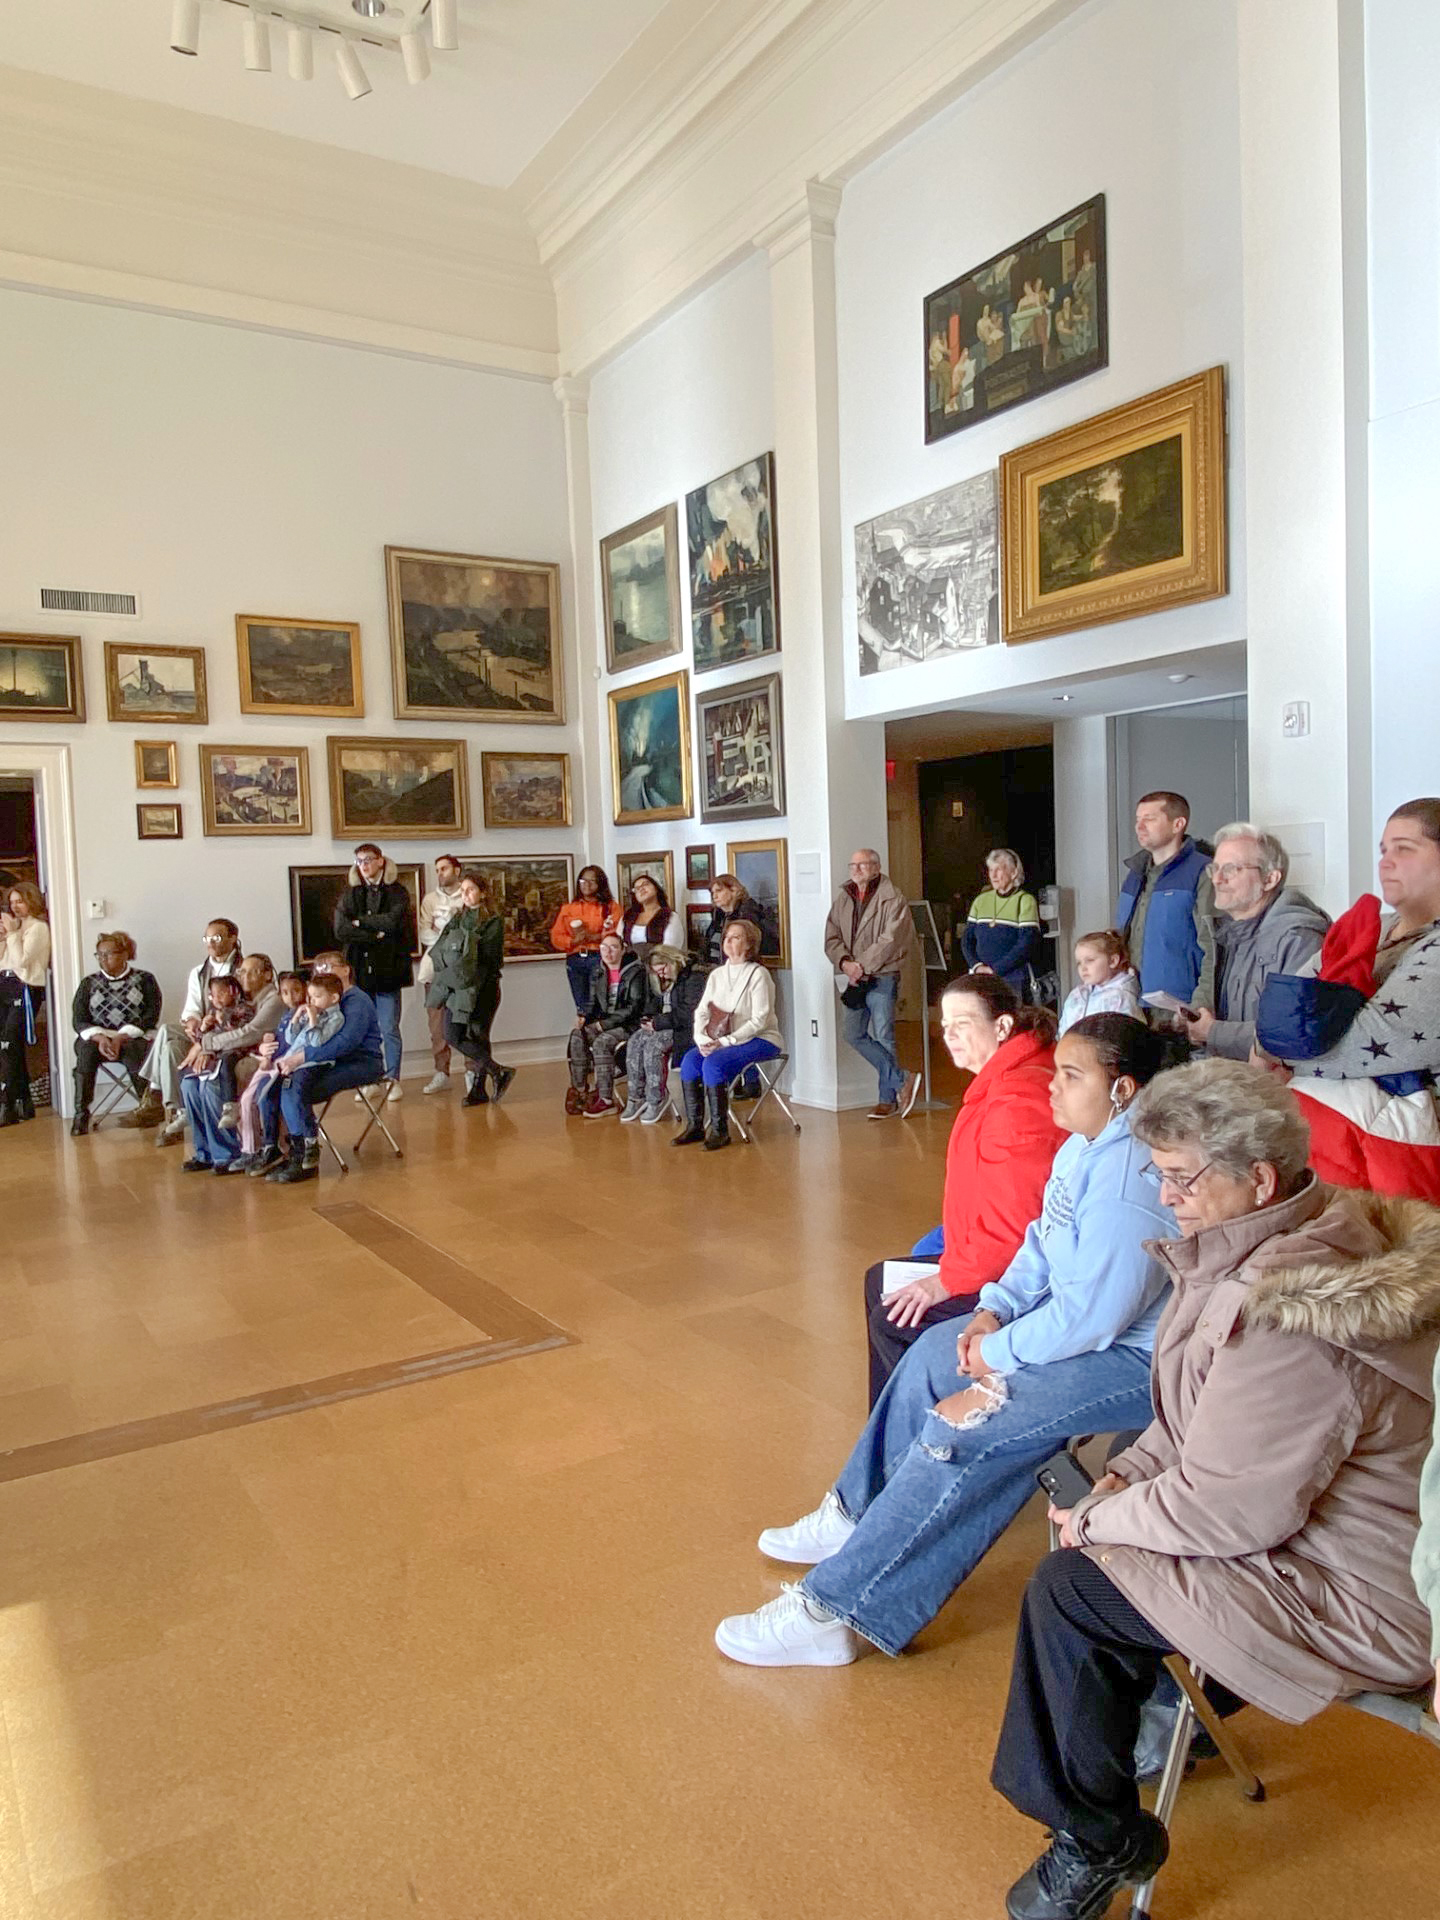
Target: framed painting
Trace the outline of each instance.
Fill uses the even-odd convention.
[[[84,722],[85,716],[82,655],[80,638],[0,633],[0,721]]]
[[[686,510],[694,668],[697,674],[780,651],[776,567],[773,454],[766,453],[687,495]]]
[[[603,601],[606,611],[607,664],[611,673],[651,663],[682,650],[677,508],[672,503],[605,538],[600,544]]]
[[[481,752],[481,780],[484,820],[487,828],[568,828],[572,823],[569,755],[565,753],[523,753]]]
[[[489,883],[491,898],[504,923],[504,953],[507,963],[561,959],[550,943],[550,929],[561,908],[574,896],[574,861],[570,855],[467,859],[465,865],[483,874]]]
[[[106,642],[104,649],[108,719],[112,721],[162,721],[185,724],[206,724],[208,720],[205,649]]]
[[[483,719],[499,722],[558,724],[564,721],[559,568],[557,563],[508,560],[386,546],[385,555],[390,624],[395,719]]]
[[[661,886],[673,908],[676,898],[674,879],[674,852],[668,850],[638,853],[617,853],[616,858],[616,897],[623,907],[628,903],[635,880],[642,876],[648,876]]]
[[[296,968],[308,967],[320,953],[335,949],[334,914],[341,895],[349,885],[350,865],[346,864],[293,866],[289,868],[290,900],[294,962]],[[417,930],[420,903],[425,891],[425,866],[421,863],[397,862],[397,878],[405,888],[410,899],[410,928],[416,937],[411,959],[418,961],[421,956]]]
[[[141,840],[177,840],[183,837],[182,810],[178,803],[139,803],[137,807],[137,837]]]
[[[178,767],[178,744],[172,741],[135,741],[134,746],[136,769],[136,787],[143,789],[177,788],[179,784]]]
[[[926,297],[923,304],[926,396],[925,437],[928,444],[1107,366],[1108,330],[1104,194],[1087,201]]]
[[[714,909],[707,905],[686,904],[685,916],[687,947],[692,953],[705,954],[708,932]]]
[[[240,614],[236,621],[241,712],[344,718],[365,715],[359,626],[355,624]]]
[[[772,969],[787,969],[790,965],[787,846],[784,838],[727,843],[726,870],[735,874],[745,890],[760,906],[763,918],[761,960]]]
[[[688,715],[688,672],[679,671],[609,693],[614,820],[619,825],[676,820],[688,818],[693,807]]]
[[[700,772],[700,816],[702,821],[745,820],[779,816],[784,812],[783,751],[780,678],[779,674],[697,695],[697,750]]]
[[[709,889],[715,874],[713,844],[687,846],[685,850],[686,878],[686,890]]]
[[[306,747],[221,746],[204,743],[199,748],[202,797],[202,826],[205,836],[309,835],[313,831],[310,804],[309,753]]]
[[[855,531],[857,626],[861,676],[926,662],[999,642],[999,553],[996,475],[992,470],[860,524]]]
[[[1222,595],[1227,591],[1225,402],[1223,370],[1216,367],[1002,456],[1001,473],[1004,522],[1004,629],[1006,641],[1017,642],[1137,616]]]
[[[434,837],[459,838],[469,833],[468,774],[465,742],[445,739],[384,739],[332,736],[326,738],[333,838],[361,838],[387,831],[399,838]]]

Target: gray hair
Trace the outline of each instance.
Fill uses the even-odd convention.
[[[1292,1192],[1309,1162],[1310,1131],[1290,1091],[1263,1068],[1225,1058],[1210,1058],[1162,1073],[1139,1093],[1129,1110],[1132,1134],[1146,1145],[1170,1148],[1192,1144],[1206,1161],[1236,1178],[1247,1178],[1256,1162],[1275,1167],[1283,1195]]]
[[[998,860],[1008,862],[1014,870],[1016,885],[1022,884],[1026,873],[1019,855],[1012,849],[1004,847],[991,848],[986,857],[987,869],[990,862]]]
[[[1245,839],[1255,843],[1267,871],[1279,871],[1282,886],[1288,878],[1290,862],[1288,852],[1278,838],[1252,822],[1238,821],[1227,824],[1213,836],[1213,843],[1217,850],[1223,841],[1235,839]]]

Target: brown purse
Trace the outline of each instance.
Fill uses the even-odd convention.
[[[713,1040],[718,1040],[730,1035],[734,1022],[734,1013],[712,1005],[708,1011],[706,1025],[706,1037]],[[750,976],[746,975],[747,984]]]

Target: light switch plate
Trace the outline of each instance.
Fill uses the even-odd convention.
[[[1282,710],[1282,730],[1285,737],[1296,738],[1308,736],[1310,732],[1310,703],[1303,701],[1287,703]]]

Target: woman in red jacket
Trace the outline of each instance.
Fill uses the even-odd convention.
[[[1049,1096],[1054,1067],[1055,1017],[1046,1009],[1023,1005],[1013,988],[994,974],[965,974],[950,982],[941,994],[942,1034],[955,1066],[976,1076],[966,1091],[948,1144],[943,1206],[943,1244],[936,1273],[932,1259],[917,1278],[882,1298],[885,1262],[870,1267],[864,1279],[870,1350],[870,1394],[872,1408],[907,1347],[937,1321],[973,1313],[980,1288],[999,1279],[1017,1254],[1029,1223],[1039,1217],[1043,1191],[1056,1152],[1066,1136],[1053,1119]]]

